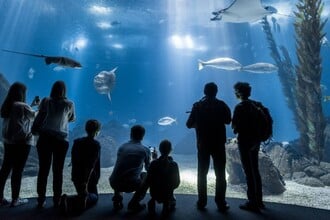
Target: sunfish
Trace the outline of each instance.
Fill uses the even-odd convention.
[[[102,71],[97,74],[94,78],[94,86],[96,90],[99,94],[107,94],[109,101],[111,101],[111,92],[113,89],[115,85],[116,79],[115,70],[116,72],[117,67],[116,67],[110,71]]]
[[[217,58],[207,61],[198,60],[198,69],[201,70],[206,66],[208,66],[220,69],[227,70],[239,70],[243,67],[242,66],[239,62],[234,59],[227,57],[219,57],[221,58]]]
[[[28,56],[39,57],[44,58],[45,60],[46,65],[50,65],[52,63],[56,64],[60,66],[74,68],[81,68],[82,66],[80,63],[72,59],[67,57],[57,56],[49,56],[34,54],[27,53],[14,51],[2,49],[2,51],[12,53],[20,54]]]
[[[260,20],[264,17],[271,14],[276,13],[277,13],[277,11],[274,7],[270,6],[265,6],[267,7],[262,6],[261,1],[262,0],[234,0],[228,7],[211,13],[215,16],[214,17],[210,19],[213,21],[218,20],[220,20],[224,22],[241,23],[248,22],[254,22]]]
[[[258,62],[260,63],[250,64],[252,65],[243,66],[241,70],[244,71],[254,73],[270,73],[278,71],[278,67],[270,63],[266,63]]]

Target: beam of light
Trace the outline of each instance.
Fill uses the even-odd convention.
[[[71,52],[69,53],[74,53],[83,49],[87,46],[88,40],[87,38],[83,36],[79,36],[79,37],[73,39],[67,40],[62,43],[62,49]]]
[[[170,36],[168,40],[171,45],[176,49],[182,49],[196,51],[202,51],[202,52],[207,50],[207,47],[200,43],[198,45],[195,43],[196,39],[194,39],[191,35],[187,34],[182,36],[177,34],[173,34],[175,35]]]

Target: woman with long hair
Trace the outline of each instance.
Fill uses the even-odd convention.
[[[4,157],[0,173],[0,206],[9,204],[8,200],[4,198],[4,188],[8,177],[11,171],[11,183],[12,197],[11,206],[13,207],[27,203],[29,200],[19,198],[19,194],[21,186],[22,173],[30,151],[31,145],[33,145],[33,137],[31,131],[31,126],[35,116],[35,111],[25,102],[26,98],[26,91],[27,89],[25,85],[19,82],[15,82],[9,89],[8,93],[1,107],[1,117],[3,120],[2,134],[4,142]],[[38,105],[36,98],[31,105]]]
[[[50,97],[43,98],[39,107],[39,113],[45,113],[46,116],[43,123],[42,128],[39,133],[39,138],[37,142],[37,149],[39,160],[39,169],[37,181],[38,204],[38,208],[42,208],[45,204],[47,181],[51,165],[52,165],[53,179],[53,200],[54,206],[58,208],[62,192],[63,170],[66,154],[69,146],[68,135],[68,124],[75,120],[75,114],[74,103],[66,98],[66,87],[64,81],[56,81],[53,85],[51,90]]]

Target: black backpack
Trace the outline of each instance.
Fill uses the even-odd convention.
[[[254,107],[256,114],[256,133],[260,141],[263,142],[269,143],[270,139],[271,140],[273,133],[273,120],[270,114],[269,109],[262,105],[262,103],[253,101],[251,102]]]

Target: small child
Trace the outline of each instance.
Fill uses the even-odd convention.
[[[155,214],[155,202],[162,203],[163,205],[162,214],[167,215],[170,211],[175,210],[176,202],[173,191],[179,186],[180,182],[180,178],[178,166],[177,164],[169,154],[172,150],[171,142],[167,140],[162,140],[159,146],[159,150],[162,155],[157,159],[152,161],[149,168],[147,176],[147,183],[150,188],[150,192],[151,198],[148,204],[148,208],[149,214]]]
[[[63,210],[65,214],[78,214],[88,208],[96,204],[98,200],[98,194],[97,187],[98,181],[100,177],[100,143],[94,139],[98,134],[100,130],[101,124],[96,120],[93,119],[86,122],[85,129],[87,133],[86,137],[75,139],[74,142],[71,153],[71,157],[72,169],[71,178],[73,182],[78,195],[69,197],[64,194],[61,201]]]

